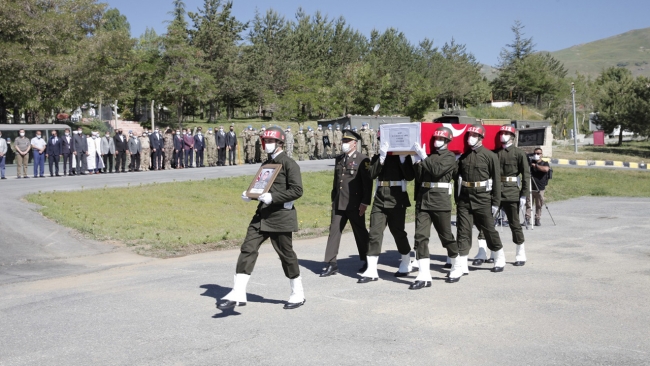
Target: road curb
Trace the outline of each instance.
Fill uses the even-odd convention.
[[[583,166],[587,167],[591,166],[606,167],[613,167],[635,169],[640,169],[647,170],[647,164],[642,162],[643,163],[631,162],[616,161],[590,160],[581,160],[559,159],[550,159],[550,162],[555,165],[564,165]]]

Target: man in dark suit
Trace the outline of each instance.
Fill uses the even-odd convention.
[[[61,151],[63,158],[63,164],[64,176],[67,175],[72,174],[72,160],[74,148],[73,139],[70,135],[70,130],[66,128],[65,134],[61,139]]]
[[[370,162],[368,157],[357,151],[357,146],[361,140],[361,136],[355,132],[346,129],[342,137],[342,154],[336,157],[333,185],[331,194],[332,206],[331,222],[324,260],[327,266],[320,276],[325,277],[338,273],[337,258],[342,233],[348,221],[350,221],[361,261],[365,263],[359,272],[364,272],[367,268],[367,256],[369,235],[365,222],[365,211],[371,201],[373,187],[369,172]]]
[[[234,130],[234,122],[230,127],[230,132],[227,133],[225,142],[226,146],[226,150],[228,151],[228,157],[229,165],[237,165],[236,162],[237,138],[236,134]],[[224,159],[224,166],[225,164],[225,157]]]
[[[86,175],[87,167],[87,160],[88,150],[87,139],[84,135],[81,127],[79,127],[76,133],[73,138],[74,153],[76,160],[76,175]]]
[[[192,168],[193,162],[194,142],[194,138],[191,133],[191,129],[188,128],[186,132],[185,136],[183,136],[183,140],[184,162],[184,166],[187,168]]]
[[[120,171],[125,174],[126,162],[126,152],[128,148],[128,144],[126,139],[122,133],[122,129],[117,129],[114,137],[115,155],[116,159],[115,164],[115,173],[120,173]]]
[[[226,134],[223,129],[223,126],[220,126],[219,130],[215,136],[218,155],[217,166],[223,166],[225,165],[226,153]]]
[[[150,143],[152,154],[152,164],[153,170],[158,170],[162,169],[162,159],[164,148],[164,141],[162,136],[159,131],[159,128],[156,128],[154,133],[150,135]]]
[[[50,138],[46,146],[46,157],[48,158],[50,177],[55,176],[60,177],[59,172],[59,160],[62,153],[62,140],[58,138],[58,132],[54,129]],[[53,164],[55,169],[53,171]]]
[[[205,138],[202,134],[202,128],[200,127],[199,126],[197,135],[194,136],[194,149],[196,153],[196,167],[204,167],[203,161],[204,161]]]
[[[180,130],[176,130],[176,134],[173,138],[174,150],[174,155],[175,169],[182,169],[183,167],[183,143],[184,145],[183,137],[181,134]]]

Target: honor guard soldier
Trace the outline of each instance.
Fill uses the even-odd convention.
[[[448,258],[457,258],[459,254],[457,243],[451,231],[451,195],[453,191],[452,181],[457,173],[456,155],[448,150],[448,143],[452,141],[453,137],[452,131],[446,127],[439,127],[433,133],[433,146],[431,155],[427,157],[425,148],[414,143],[414,148],[418,155],[414,157],[416,178],[415,190],[416,204],[415,231],[415,244],[419,270],[418,276],[409,288],[418,289],[431,286],[429,243],[431,225],[433,225],[443,246],[447,251]],[[460,278],[461,274],[448,281],[455,282]]]
[[[395,240],[398,250],[401,255],[401,260],[399,268],[395,275],[397,277],[403,277],[408,275],[412,269],[410,262],[410,253],[411,249],[405,229],[405,220],[406,208],[411,206],[407,191],[407,181],[413,180],[415,175],[410,155],[388,155],[389,143],[384,141],[378,153],[371,161],[369,171],[371,179],[376,179],[376,190],[370,217],[369,244],[367,256],[368,267],[357,283],[366,283],[378,280],[378,273],[377,269],[378,257],[381,252],[384,231],[387,225]]]
[[[505,265],[505,258],[500,237],[494,226],[494,216],[499,208],[501,197],[500,170],[497,156],[481,144],[485,134],[485,128],[478,123],[467,128],[467,142],[471,150],[463,154],[458,161],[458,171],[456,180],[459,184],[459,191],[456,195],[457,211],[457,240],[459,252],[459,256],[451,259],[453,268],[448,277],[449,282],[457,281],[463,274],[468,274],[467,260],[471,245],[472,227],[474,223],[484,235],[489,249],[495,252],[495,260],[493,272],[502,272]]]
[[[265,152],[270,157],[263,165],[280,163],[281,167],[269,191],[259,196],[257,209],[248,227],[247,233],[237,263],[233,289],[217,303],[217,307],[222,310],[247,305],[246,287],[257,260],[259,248],[264,241],[269,238],[281,261],[285,276],[290,279],[291,295],[284,308],[293,309],[302,306],[305,301],[298,259],[292,247],[292,232],[298,231],[298,222],[294,201],[300,198],[303,193],[300,168],[294,160],[289,158],[283,151],[286,140],[284,132],[278,127],[270,127],[262,136]],[[252,201],[243,191],[241,199],[246,202]]]
[[[524,236],[519,217],[519,211],[524,209],[526,198],[530,192],[530,171],[528,167],[528,159],[525,152],[514,146],[514,142],[516,135],[516,129],[510,125],[505,125],[500,127],[499,136],[502,147],[496,151],[500,164],[501,184],[501,200],[500,209],[505,212],[513,238],[513,242],[517,245],[516,250],[515,266],[524,266],[526,259],[524,244]],[[473,265],[480,265],[487,259],[486,252],[486,248],[481,248],[479,240],[479,252],[477,256],[474,260]],[[517,184],[521,178],[521,185]]]
[[[325,277],[338,273],[337,258],[342,233],[349,220],[354,234],[360,259],[365,265],[358,271],[362,273],[367,269],[367,257],[369,235],[365,223],[365,212],[371,201],[372,182],[369,173],[370,162],[367,156],[357,151],[357,146],[362,136],[352,131],[347,130],[343,132],[342,143],[343,154],[336,157],[333,185],[331,194],[332,206],[331,222],[324,259],[327,266],[320,276]]]

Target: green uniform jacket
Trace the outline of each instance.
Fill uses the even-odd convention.
[[[416,202],[416,207],[422,210],[435,211],[452,211],[451,198],[448,188],[432,188],[422,187],[422,182],[451,183],[454,178],[457,174],[458,169],[455,154],[448,150],[436,150],[419,164],[415,164],[416,180],[415,190]]]
[[[342,210],[349,210],[358,209],[361,204],[370,205],[373,187],[369,172],[370,164],[370,160],[362,153],[356,151],[346,159],[347,154],[342,154],[337,156],[335,162],[335,168],[333,184],[333,188],[331,194],[331,198],[335,209]]]
[[[267,160],[262,166],[268,164],[281,164],[282,168],[276,177],[269,191],[272,196],[272,201],[270,205],[260,202],[257,209],[257,213],[261,218],[261,231],[270,232],[294,232],[298,231],[298,224],[297,215],[295,207],[286,208],[285,203],[295,201],[303,195],[303,189],[301,177],[301,170],[297,163],[283,152],[274,159]]]
[[[410,155],[407,156],[404,163],[402,164],[398,155],[390,155],[385,158],[384,165],[380,164],[380,155],[375,155],[371,162],[369,172],[371,179],[376,179],[379,181],[399,181],[403,180],[410,181],[414,180],[415,174]],[[373,204],[373,206],[388,208],[405,208],[411,206],[410,201],[408,196],[408,192],[403,192],[401,186],[393,187],[377,187]]]
[[[499,161],[496,154],[482,146],[478,148],[466,153],[461,156],[458,162],[458,171],[457,175],[461,178],[463,182],[481,182],[489,179],[493,180],[491,192],[486,190],[487,187],[478,187],[474,188],[466,187],[462,187],[456,197],[460,198],[469,196],[469,201],[471,205],[477,207],[485,205],[500,206],[501,195],[500,172]]]
[[[521,174],[522,176],[522,184],[520,189],[517,182],[502,182],[501,196],[501,200],[505,202],[518,202],[520,197],[528,197],[530,190],[530,173],[528,159],[525,153],[513,145],[512,146],[498,150],[497,155],[499,159],[501,169],[500,170],[501,177],[516,177]]]

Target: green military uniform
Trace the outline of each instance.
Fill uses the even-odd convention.
[[[500,163],[501,185],[501,208],[506,214],[508,220],[508,224],[512,232],[514,244],[520,244],[524,243],[524,236],[519,218],[520,202],[520,197],[528,197],[530,190],[530,172],[526,153],[513,145],[509,147],[504,147],[497,151],[497,155]],[[517,176],[521,176],[521,188],[518,186]]]
[[[173,134],[169,133],[165,133],[163,138],[164,140],[164,169],[167,170],[171,170],[172,161],[174,153],[173,136]]]
[[[361,137],[361,152],[366,155],[370,156],[371,150],[372,139],[370,131],[364,128],[363,127],[360,133],[359,133]]]
[[[370,161],[366,155],[356,151],[336,156],[333,186],[331,194],[332,206],[331,222],[324,261],[331,264],[336,264],[342,232],[349,220],[352,227],[359,255],[361,261],[366,261],[369,237],[365,222],[365,214],[360,216],[359,211],[361,205],[370,205],[372,192],[372,181],[369,173]],[[346,131],[346,139],[348,131]]]
[[[380,163],[380,155],[375,155],[371,162],[369,172],[371,179],[376,179],[377,186],[370,217],[370,222],[368,256],[378,256],[381,252],[384,231],[387,225],[395,240],[399,253],[403,255],[409,254],[411,250],[405,228],[405,215],[407,207],[411,206],[405,182],[413,180],[415,175],[410,155],[405,158],[405,162],[401,163],[399,155],[392,155],[386,156],[384,163]]]
[[[416,211],[415,228],[415,244],[417,259],[430,258],[429,245],[430,231],[432,222],[444,249],[446,248],[449,257],[454,258],[458,256],[458,246],[451,230],[451,206],[452,181],[457,172],[457,167],[455,154],[446,150],[435,150],[424,160],[415,166],[416,177],[415,182]]]
[[[266,161],[262,165],[273,164],[282,164],[281,168],[269,191],[272,196],[272,202],[268,204],[260,202],[250,223],[241,250],[237,264],[236,273],[240,274],[251,274],[257,259],[259,248],[264,241],[269,238],[281,261],[285,276],[291,279],[299,277],[300,273],[298,259],[292,247],[292,232],[298,231],[298,225],[297,212],[292,203],[303,195],[303,190],[300,167],[284,153],[280,152],[276,157]]]
[[[262,162],[262,157],[267,155],[262,153],[262,148],[261,139],[264,132],[264,128],[258,132],[256,130],[256,133],[254,137],[255,143],[255,159],[254,159],[256,163],[261,162]]]
[[[207,135],[205,137],[205,149],[207,164],[209,167],[213,167],[217,165],[217,152],[216,135],[209,130]]]
[[[296,136],[296,142],[298,151],[298,155],[299,161],[303,161],[305,157],[306,149],[306,144],[305,135],[301,129],[298,134]]]
[[[332,148],[333,136],[333,132],[330,126],[328,129],[324,131],[324,137],[326,137],[328,142],[328,144],[324,145],[325,152],[326,156],[328,159],[332,158],[333,146]]]
[[[369,131],[371,139],[371,143],[369,148],[369,152],[372,154],[378,153],[379,152],[379,148],[378,144],[379,142],[377,138],[377,133],[371,127]]]
[[[149,171],[151,164],[151,149],[149,137],[144,135],[139,138],[142,147],[141,156],[141,161],[140,165],[141,171]]]
[[[311,129],[311,128],[307,131],[306,135],[307,145],[307,154],[310,160],[313,160],[315,148],[314,133]]]
[[[458,162],[458,178],[462,179],[460,192],[456,194],[457,212],[457,239],[459,254],[463,256],[467,256],[471,247],[471,237],[473,223],[484,233],[488,248],[493,251],[502,250],[502,244],[498,233],[494,227],[494,221],[491,211],[491,206],[499,206],[501,198],[500,170],[497,155],[481,146],[462,155]],[[487,189],[491,179],[491,190]]]
[[[321,129],[317,129],[314,133],[315,147],[315,153],[314,155],[316,159],[322,159],[324,154],[324,147],[323,138],[324,134],[322,130]]]
[[[334,131],[333,136],[333,151],[334,155],[339,155],[342,153],[341,150],[342,131],[339,130],[341,129],[338,129]]]
[[[248,130],[247,133],[247,145],[246,145],[248,160],[249,163],[252,164],[255,162],[255,149],[256,141],[258,138],[258,136],[255,130]]]

